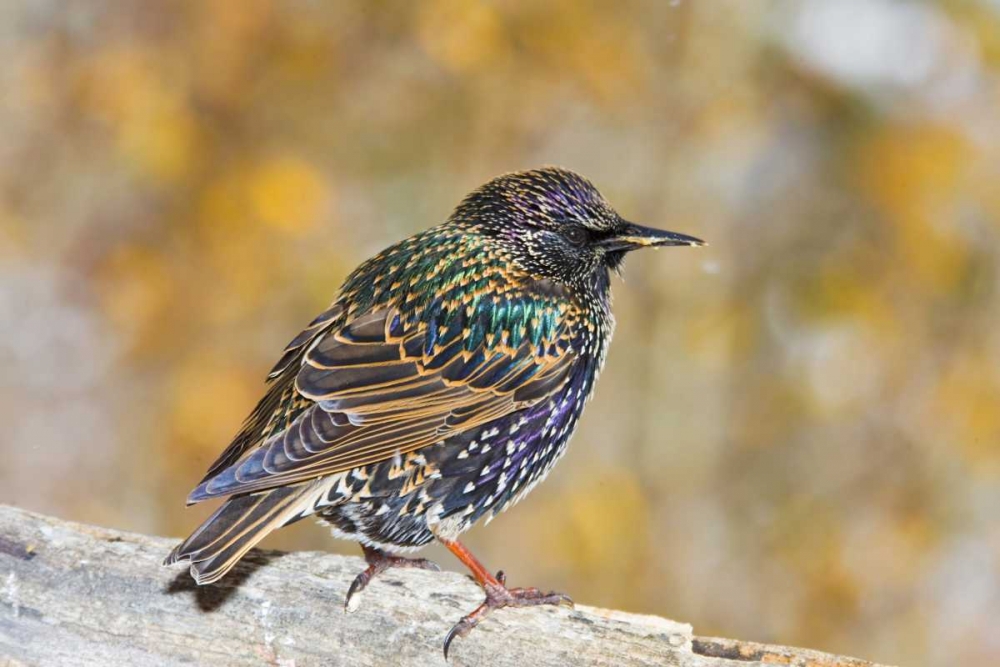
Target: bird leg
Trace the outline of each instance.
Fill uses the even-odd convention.
[[[553,592],[544,593],[536,588],[506,588],[506,576],[501,570],[494,576],[486,568],[466,547],[457,541],[440,540],[471,572],[486,594],[486,599],[482,604],[455,624],[446,636],[444,644],[444,656],[447,661],[450,646],[454,638],[466,635],[494,610],[506,607],[519,607],[543,605],[555,605],[573,607],[573,602],[567,595]]]
[[[362,544],[365,559],[368,564],[367,568],[354,579],[348,591],[345,602],[345,611],[355,611],[358,605],[357,600],[352,606],[352,600],[356,594],[364,590],[375,576],[391,568],[413,568],[436,571],[440,571],[440,567],[432,561],[422,558],[408,558],[391,555],[379,549]]]

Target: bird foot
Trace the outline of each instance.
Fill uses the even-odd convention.
[[[380,550],[369,547],[363,547],[365,560],[368,564],[367,568],[355,577],[347,593],[344,606],[346,612],[353,612],[359,607],[359,600],[354,596],[365,589],[370,582],[378,575],[392,568],[411,568],[435,571],[440,571],[440,567],[432,561],[422,558],[407,558],[388,554]]]
[[[574,607],[573,601],[565,594],[553,592],[543,592],[536,588],[506,588],[506,575],[501,571],[496,574],[497,583],[488,582],[483,585],[487,599],[477,608],[454,625],[448,633],[444,642],[444,656],[447,661],[450,645],[455,638],[465,636],[493,611],[506,607],[521,607],[546,605]]]

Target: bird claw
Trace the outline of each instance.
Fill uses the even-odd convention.
[[[496,577],[499,585],[485,585],[486,600],[478,607],[455,624],[446,635],[444,642],[444,658],[448,659],[450,646],[455,638],[465,636],[493,611],[506,607],[519,607],[547,605],[574,607],[573,601],[565,594],[553,592],[543,592],[536,588],[505,588],[506,577],[501,570]]]
[[[358,603],[354,598],[355,594],[363,590],[368,585],[374,574],[370,572],[371,568],[369,567],[358,575],[353,580],[346,595],[344,606],[345,612],[352,612],[357,610]]]
[[[350,586],[345,599],[344,607],[346,612],[352,612],[356,610],[359,604],[355,596],[366,588],[371,581],[379,574],[391,568],[398,568],[421,569],[433,571],[440,571],[440,567],[432,561],[422,558],[408,558],[390,555],[374,549],[365,548],[365,559],[368,564],[367,568],[356,576]]]

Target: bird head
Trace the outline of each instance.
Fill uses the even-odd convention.
[[[702,246],[704,242],[692,236],[637,225],[622,218],[589,180],[571,171],[554,166],[511,173],[493,179],[469,195],[456,210],[453,220],[493,239],[504,246],[516,262],[532,274],[569,284],[591,284],[594,275],[607,275],[608,270],[620,270],[626,253],[641,248],[671,246]]]

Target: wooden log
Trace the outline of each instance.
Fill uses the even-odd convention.
[[[443,637],[454,622],[481,601],[481,592],[471,580],[456,573],[409,570],[391,570],[363,591],[359,610],[345,614],[342,601],[351,579],[365,566],[361,559],[321,553],[253,551],[220,584],[196,587],[184,568],[163,568],[162,559],[177,541],[73,523],[0,505],[0,666],[9,667],[31,665],[165,667],[175,665],[270,665],[283,667],[342,666],[446,665],[441,651]],[[449,664],[512,667],[578,665],[612,666],[741,667],[778,664],[805,667],[875,667],[872,663],[812,651],[693,636],[691,626],[666,619],[582,606],[572,610],[551,608],[509,609],[494,614],[469,636],[455,640]]]

